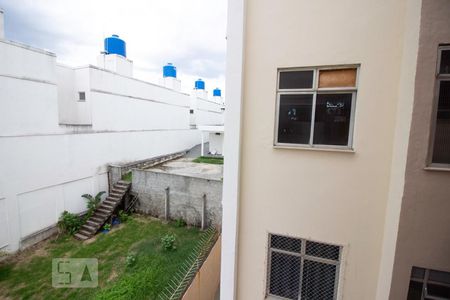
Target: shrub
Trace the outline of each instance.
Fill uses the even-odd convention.
[[[173,234],[165,234],[161,239],[161,243],[164,250],[167,251],[175,250],[176,248],[175,244],[176,242],[176,236]]]
[[[62,231],[71,235],[73,235],[78,231],[82,224],[82,220],[81,219],[78,215],[67,212],[69,211],[64,211],[59,219],[58,226]]]
[[[125,263],[126,267],[133,267],[135,265],[136,261],[137,260],[136,255],[132,254],[128,254],[126,258],[126,259]]]
[[[122,210],[120,210],[118,214],[119,214],[119,217],[120,221],[124,223],[129,219],[129,215],[127,213]]]
[[[175,226],[178,227],[185,227],[187,225],[186,221],[181,218],[178,218],[175,222]]]
[[[89,219],[92,215],[94,211],[98,206],[99,205],[101,200],[101,196],[107,192],[104,191],[100,191],[94,198],[92,195],[88,194],[85,194],[81,196],[87,200],[87,207],[88,211],[85,217],[85,220]]]
[[[111,224],[108,223],[103,226],[103,230],[109,231],[110,229],[111,231]]]

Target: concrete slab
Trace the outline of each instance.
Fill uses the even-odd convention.
[[[218,180],[221,180],[223,177],[223,165],[219,165],[202,163],[196,163],[191,161],[195,158],[183,158],[165,163],[152,168],[148,169],[149,171],[180,175],[199,178]]]

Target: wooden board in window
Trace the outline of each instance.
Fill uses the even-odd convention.
[[[319,83],[318,88],[327,88],[350,87],[356,87],[356,68],[352,68],[350,69],[346,69],[324,70],[319,70]]]

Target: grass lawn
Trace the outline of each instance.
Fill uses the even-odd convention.
[[[193,160],[193,162],[200,163],[218,164],[223,165],[224,161],[224,158],[222,157],[211,157],[201,156]]]
[[[156,299],[158,294],[163,291],[169,281],[192,251],[203,233],[196,228],[177,227],[173,224],[164,224],[158,220],[135,216],[126,223],[121,225],[107,234],[98,234],[96,240],[83,242],[76,240],[71,237],[65,236],[46,242],[30,251],[26,251],[4,262],[0,262],[0,299],[138,299]],[[99,270],[99,287],[78,289],[72,288],[53,288],[51,279],[52,259],[61,257],[80,258],[97,258]],[[170,251],[164,251],[161,246],[160,239],[167,233],[172,233],[176,235],[176,250]],[[136,263],[131,267],[126,265],[126,257],[131,254],[136,255]]]

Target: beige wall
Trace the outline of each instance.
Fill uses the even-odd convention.
[[[219,287],[220,277],[220,265],[221,243],[221,237],[220,235],[217,241],[211,250],[207,258],[203,264],[201,268],[197,273],[193,281],[183,296],[181,300],[210,300],[214,299]]]
[[[390,299],[406,299],[410,274],[412,266],[416,266],[446,271],[450,271],[450,172],[424,170],[426,164],[434,99],[435,77],[437,58],[437,48],[440,43],[450,43],[450,0],[423,0],[419,45],[419,51],[415,84],[414,107],[412,119],[406,171],[404,196],[402,203],[391,290]]]
[[[344,245],[346,254],[342,272],[341,291],[346,299],[375,299],[383,235],[386,205],[388,197],[392,154],[402,61],[406,8],[406,0],[353,0],[335,1],[317,0],[313,1],[285,0],[276,3],[268,0],[247,0],[245,53],[240,196],[238,246],[237,299],[262,299],[265,294],[268,232],[290,235]],[[278,149],[273,148],[277,68],[327,65],[361,64],[357,97],[354,140],[355,153]]]

